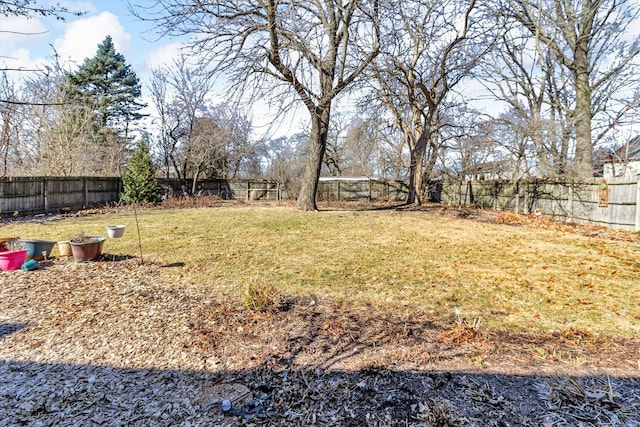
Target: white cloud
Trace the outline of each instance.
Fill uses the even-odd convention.
[[[36,64],[42,62],[41,60],[35,60],[31,58],[31,54],[28,48],[32,47],[36,44],[44,44],[49,35],[46,28],[40,20],[11,16],[2,18],[2,32],[0,32],[0,67],[14,69],[22,68],[31,69],[36,67]]]
[[[178,58],[182,47],[182,44],[178,42],[174,42],[163,46],[153,51],[146,54],[145,67],[149,70],[158,68],[162,68],[173,63],[173,60]]]
[[[31,58],[31,53],[28,49],[20,48],[11,52],[10,58],[6,59],[3,64],[12,69],[18,69],[29,70],[38,69],[42,68],[42,64],[46,62],[43,58]]]
[[[0,32],[0,46],[13,46],[16,44],[32,43],[41,41],[47,37],[47,29],[39,19],[29,19],[24,17],[10,16],[2,18],[2,32]]]
[[[96,53],[97,47],[109,34],[112,37],[116,50],[126,57],[131,45],[131,35],[124,29],[117,16],[109,12],[103,12],[98,15],[74,21],[67,26],[63,35],[54,42],[54,46],[63,62],[73,62],[80,64],[87,58],[93,57]]]

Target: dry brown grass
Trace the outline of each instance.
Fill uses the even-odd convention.
[[[560,333],[570,330],[611,337],[631,337],[638,334],[639,302],[640,243],[635,238],[617,239],[577,234],[575,228],[528,225],[514,227],[513,220],[481,222],[444,215],[439,211],[400,211],[391,209],[365,211],[331,210],[304,214],[289,207],[225,206],[217,208],[143,210],[138,212],[144,257],[161,263],[185,267],[163,269],[168,282],[204,287],[216,295],[240,299],[246,294],[248,280],[265,279],[272,287],[271,292],[284,298],[314,295],[340,303],[375,311],[423,315],[442,325],[453,325],[456,320],[453,307],[460,307],[463,317],[469,321],[481,318],[486,329],[546,333]],[[80,230],[90,235],[104,235],[107,224],[126,224],[125,237],[106,241],[105,252],[112,254],[138,255],[137,238],[133,211],[125,210],[56,220],[16,222],[3,225],[1,235],[63,240]]]

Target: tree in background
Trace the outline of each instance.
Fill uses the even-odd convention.
[[[163,174],[168,177],[172,174],[182,180],[185,192],[195,193],[198,180],[202,178],[218,178],[227,179],[239,177],[245,170],[248,162],[254,155],[255,148],[250,138],[252,127],[251,121],[238,107],[227,102],[216,105],[212,103],[213,91],[213,80],[204,63],[191,63],[183,53],[180,58],[168,66],[152,70],[152,78],[149,88],[153,104],[157,113],[157,124],[160,132],[156,144],[161,157]],[[188,179],[192,180],[190,188],[188,184]]]
[[[308,146],[309,135],[304,133],[299,133],[291,136],[276,138],[261,142],[258,147],[261,163],[264,164],[264,175],[267,179],[278,181],[292,197],[298,196],[300,189],[299,184],[304,173],[304,169],[306,154],[306,149]]]
[[[156,174],[157,169],[152,158],[149,145],[146,137],[138,141],[134,151],[122,173],[123,190],[122,199],[125,203],[146,202],[154,202],[158,200],[159,189]]]
[[[402,133],[410,153],[409,176],[409,192],[407,204],[422,203],[425,190],[425,182],[432,170],[442,149],[438,133],[443,125],[442,112],[455,87],[470,74],[490,45],[484,34],[486,30],[481,27],[475,0],[446,3],[435,0],[405,0],[394,2],[395,13],[388,14],[381,22],[385,37],[381,55],[375,59],[370,78],[372,95],[370,99],[372,104],[380,104],[386,108],[387,114]]]
[[[231,179],[239,177],[245,162],[253,157],[255,146],[250,142],[251,123],[246,116],[227,104],[219,104],[203,112],[203,116],[195,118],[194,124],[182,149],[188,152],[188,156],[186,166],[193,179],[191,193],[195,194],[198,179],[202,176],[206,178]]]
[[[562,174],[576,178],[591,178],[594,172],[593,157],[594,147],[612,129],[621,123],[625,117],[640,106],[640,98],[635,90],[638,84],[640,48],[640,37],[630,38],[632,26],[640,14],[637,4],[634,0],[584,0],[569,2],[562,0],[499,0],[495,11],[515,23],[513,30],[528,40],[528,44],[519,43],[519,49],[525,47],[534,51],[535,62],[526,61],[513,77],[520,80],[523,74],[538,86],[537,96],[544,95],[544,101],[551,114],[557,113],[558,122],[553,122],[553,117],[549,116],[551,122],[548,130],[559,131],[555,136],[566,139],[570,138],[573,146],[572,155],[573,164],[570,169],[559,169]],[[506,47],[512,52],[518,52],[511,46]],[[518,38],[505,39],[509,43]],[[545,84],[547,91],[540,88]]]
[[[309,112],[311,125],[311,135],[305,172],[296,206],[302,210],[316,210],[316,191],[327,142],[333,101],[357,80],[379,52],[379,33],[378,29],[379,1],[348,0],[293,0],[285,2],[270,0],[258,2],[252,0],[193,2],[178,0],[155,0],[137,8],[137,14],[140,18],[154,21],[163,34],[192,37],[191,46],[196,49],[201,60],[215,65],[215,71],[225,74],[233,89],[243,97],[268,98],[285,111],[300,101]]]
[[[67,176],[94,176],[101,173],[102,169],[96,166],[92,151],[87,149],[87,141],[92,140],[93,122],[93,112],[84,105],[75,104],[53,103],[49,105],[35,105],[31,110],[32,115],[28,118],[29,124],[29,143],[24,146],[30,151],[29,162],[29,170],[31,174]],[[34,91],[43,90],[44,86],[37,86],[38,81],[31,81],[29,88]],[[53,99],[64,100],[64,88],[60,92],[56,92]],[[47,93],[35,92],[31,95],[46,97]],[[39,82],[46,86],[46,78]]]
[[[0,103],[0,176],[7,176],[10,166],[14,161],[20,149],[18,142],[19,142],[21,130],[20,124],[23,118],[21,113],[24,107],[15,103]],[[17,99],[20,89],[13,80],[10,79],[5,71],[1,71],[0,78],[0,98],[5,99]]]
[[[141,87],[137,76],[126,62],[124,56],[116,51],[110,35],[98,47],[96,54],[93,58],[87,58],[77,71],[68,73],[66,77],[66,91],[69,102],[88,106],[94,113],[93,149],[100,164],[104,166],[103,174],[117,174],[125,157],[133,125],[143,116],[139,111],[146,105],[139,101],[141,94]]]

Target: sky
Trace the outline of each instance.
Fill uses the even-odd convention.
[[[111,36],[117,51],[125,56],[126,60],[137,74],[147,74],[151,67],[160,65],[177,52],[179,43],[169,38],[158,39],[157,35],[150,31],[150,24],[141,22],[130,13],[125,0],[96,0],[92,1],[61,1],[60,3],[75,11],[86,11],[85,15],[79,17],[67,16],[65,21],[60,21],[53,18],[43,18],[3,17],[0,29],[0,61],[9,68],[36,68],[39,64],[50,62],[55,50],[63,64],[72,67],[95,55],[98,44],[102,42],[107,35]],[[51,2],[44,0],[40,4],[50,4]]]
[[[2,17],[0,21],[0,68],[42,69],[42,64],[51,63],[55,51],[66,70],[74,70],[87,59],[95,56],[98,46],[108,35],[112,37],[116,50],[121,53],[141,81],[143,99],[149,106],[146,113],[153,114],[147,88],[149,83],[152,69],[171,63],[178,55],[180,47],[180,40],[168,37],[159,37],[150,23],[141,21],[132,15],[126,0],[100,0],[84,1],[62,0],[39,0],[38,5],[49,5],[59,3],[70,10],[87,12],[82,16],[67,16],[64,22],[51,17],[45,18]],[[249,114],[253,123],[255,138],[261,137],[268,131],[272,137],[295,133],[304,119],[304,114],[297,112],[287,119],[281,121],[281,126],[275,130],[270,124],[273,120],[269,113],[269,107],[262,103],[257,103]],[[223,102],[224,98],[224,87],[217,85],[212,95],[213,103]],[[12,73],[16,76],[24,75],[28,72]],[[135,0],[135,3],[144,4],[146,0]]]
[[[149,81],[151,69],[170,63],[177,56],[180,44],[178,39],[167,37],[160,37],[154,31],[151,23],[141,21],[132,15],[126,0],[39,0],[38,5],[50,5],[58,2],[74,11],[85,11],[85,15],[78,17],[68,15],[65,22],[51,18],[2,17],[0,21],[0,67],[29,69],[42,68],[42,64],[51,63],[55,51],[66,69],[73,70],[86,59],[94,56],[98,46],[108,34],[112,37],[116,50],[123,55],[141,81],[143,98],[148,91],[146,87]],[[260,134],[262,129],[273,131],[269,125],[273,119],[268,112],[270,108],[263,104],[257,104],[251,114],[256,134]],[[306,122],[306,113],[298,111],[290,118],[282,121],[282,127],[274,132],[278,136],[292,133]],[[224,88],[217,86],[217,93],[211,94],[214,100],[222,101]],[[149,3],[151,0],[135,0],[136,3]],[[24,72],[15,74],[24,76]]]

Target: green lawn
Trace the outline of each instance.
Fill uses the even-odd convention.
[[[191,284],[210,288],[216,295],[237,297],[248,284],[263,283],[274,285],[284,295],[314,295],[373,310],[428,314],[436,323],[449,324],[454,320],[454,306],[468,319],[480,318],[487,328],[535,332],[559,332],[570,328],[611,337],[630,337],[640,333],[640,243],[588,237],[564,229],[517,226],[452,218],[434,213],[387,210],[377,211],[330,211],[303,213],[288,207],[223,207],[173,210],[140,210],[138,216],[144,259],[162,264],[185,263],[184,267],[163,269],[170,283]],[[14,222],[2,226],[0,236],[64,240],[80,229],[90,235],[106,235],[106,225],[123,224],[128,227],[123,238],[106,240],[105,253],[139,256],[135,219],[132,210],[51,221]]]

